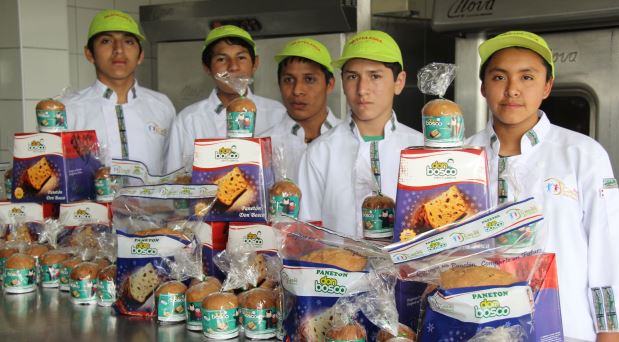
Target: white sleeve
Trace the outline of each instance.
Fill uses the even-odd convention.
[[[619,293],[619,249],[616,244],[619,239],[619,191],[607,153],[601,147],[596,151],[591,151],[591,159],[580,170],[580,182],[579,187],[582,192],[582,198],[584,205],[583,226],[588,232],[588,246],[589,292],[590,306],[596,333],[603,332],[619,332],[614,293]]]
[[[166,167],[166,174],[177,170],[184,166],[184,164],[190,156],[193,161],[193,146],[194,140],[192,135],[186,130],[182,117],[177,116],[170,129],[169,138],[169,142],[167,150]]]
[[[299,186],[302,194],[300,206],[300,219],[305,220],[322,220],[322,207],[325,184],[324,177],[320,169],[316,166],[312,156],[317,153],[315,146],[310,146],[302,156],[299,166]]]

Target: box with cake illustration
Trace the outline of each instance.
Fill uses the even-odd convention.
[[[98,144],[95,130],[87,131],[62,132],[54,133],[17,133],[14,138],[13,181],[12,202],[33,202],[66,203],[75,201],[95,198],[94,181],[94,174],[101,164],[98,158]]]
[[[212,184],[217,185],[217,193],[213,203],[203,203],[199,201],[194,204],[194,213],[202,207],[209,207],[210,211],[206,216],[206,221],[221,221],[266,222],[269,207],[268,192],[274,182],[273,172],[271,166],[271,143],[270,138],[237,138],[233,139],[196,139],[195,146],[192,179],[192,184]]]
[[[394,241],[402,241],[409,240],[421,233],[453,223],[489,208],[487,155],[483,149],[474,147],[464,147],[451,149],[409,148],[401,152],[399,174],[397,189],[394,235]]]

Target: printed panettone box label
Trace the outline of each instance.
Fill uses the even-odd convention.
[[[283,340],[300,341],[325,341],[325,333],[333,325],[334,315],[333,305],[337,302],[338,298],[362,291],[361,289],[369,288],[366,271],[350,272],[339,268],[335,266],[295,260],[284,259],[281,274],[281,281],[284,292],[284,307],[288,307],[286,303],[294,303],[287,314],[285,314],[283,324],[286,336]],[[356,321],[364,326],[370,339],[380,330],[366,318],[363,313],[359,313]]]
[[[475,148],[444,149],[412,148],[401,152],[395,216],[394,241],[404,241],[409,240],[421,233],[460,221],[481,211],[485,210],[489,207],[488,186],[488,176],[486,154],[483,149]]]
[[[273,174],[271,168],[271,155],[270,138],[246,138],[244,139],[198,139],[195,143],[194,160],[192,178],[192,184],[213,184],[218,186],[216,197],[213,203],[199,200],[193,202],[193,212],[198,212],[200,208],[212,206],[206,216],[207,221],[225,221],[266,222],[269,208],[268,191],[273,184]]]
[[[43,228],[43,223],[46,217],[53,214],[49,209],[38,203],[20,203],[0,202],[0,238],[11,241],[16,240],[23,241],[28,243],[37,241]]]
[[[227,246],[232,246],[237,247],[243,245],[247,246],[249,250],[272,253],[277,253],[277,249],[275,233],[272,227],[265,224],[237,223],[231,222],[229,226],[229,233]]]
[[[95,131],[75,131],[71,132],[16,134],[14,139],[13,168],[13,184],[12,201],[17,202],[39,202],[66,203],[84,199],[95,199],[94,182],[94,174],[101,164],[96,156],[98,152],[98,145]]]

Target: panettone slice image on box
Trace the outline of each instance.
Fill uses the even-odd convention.
[[[244,192],[248,189],[249,183],[238,166],[234,168],[216,181],[214,182],[218,187],[216,195],[217,199],[222,203],[230,207],[238,197]]]
[[[53,176],[53,171],[46,157],[43,157],[34,164],[27,169],[25,177],[28,184],[34,189],[38,191],[42,188],[45,183]]]
[[[434,198],[422,204],[412,216],[411,220],[411,224],[417,232],[422,232],[429,229],[435,229],[455,222],[466,216],[469,210],[469,206],[466,201],[462,192],[454,184]]]

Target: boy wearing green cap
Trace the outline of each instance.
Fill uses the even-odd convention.
[[[279,123],[262,134],[271,138],[274,155],[274,162],[278,169],[277,176],[285,177],[298,183],[298,169],[300,160],[309,143],[319,136],[335,126],[339,121],[327,106],[327,96],[333,92],[335,82],[329,51],[322,43],[310,38],[301,38],[288,43],[275,58],[278,63],[278,80],[281,96],[288,115],[283,118]]]
[[[599,143],[584,135],[551,124],[544,112],[539,109],[541,102],[549,96],[554,80],[555,70],[551,51],[544,39],[530,32],[510,31],[488,40],[479,47],[481,62],[481,93],[485,97],[492,116],[486,128],[469,139],[468,144],[486,147],[489,155],[491,183],[494,205],[507,201],[515,201],[534,196],[544,209],[544,218],[533,230],[542,234],[547,230],[547,238],[543,247],[546,252],[556,253],[560,292],[561,314],[566,340],[604,341],[619,340],[616,310],[614,293],[619,289],[619,251],[613,243],[619,240],[619,192],[607,153]]]
[[[193,104],[181,111],[175,121],[172,128],[167,161],[167,168],[168,172],[176,170],[191,162],[193,158],[194,140],[200,138],[226,138],[226,106],[233,100],[239,97],[239,94],[224,83],[216,79],[216,75],[226,72],[233,76],[242,77],[253,77],[259,63],[259,58],[256,54],[254,41],[248,32],[236,26],[230,25],[224,25],[211,30],[206,38],[202,55],[202,62],[205,72],[214,79],[216,86],[206,99]],[[253,94],[251,89],[247,89],[245,96],[253,101],[257,108],[255,130],[255,135],[259,135],[263,132],[277,123],[285,116],[285,109],[279,102]]]
[[[135,72],[138,65],[142,63],[144,56],[141,44],[144,38],[132,17],[120,11],[114,10],[105,10],[97,13],[90,24],[87,43],[84,52],[86,57],[95,67],[97,79],[93,85],[63,99],[67,112],[67,125],[70,130],[78,130],[95,129],[100,144],[108,150],[110,158],[135,160],[144,163],[151,174],[162,174],[164,167],[164,160],[167,147],[169,129],[176,115],[175,110],[171,102],[165,95],[140,86],[135,78]]]
[[[363,200],[376,191],[395,199],[399,164],[400,151],[406,147],[423,144],[422,134],[398,122],[392,107],[394,96],[400,94],[404,87],[406,78],[401,53],[397,43],[386,33],[379,31],[365,31],[356,34],[346,43],[341,57],[332,64],[341,69],[343,88],[350,110],[346,118],[334,128],[317,139],[309,146],[301,161],[299,172],[299,183],[302,193],[301,218],[321,220],[325,226],[350,236],[359,237],[363,236],[361,208]]]

